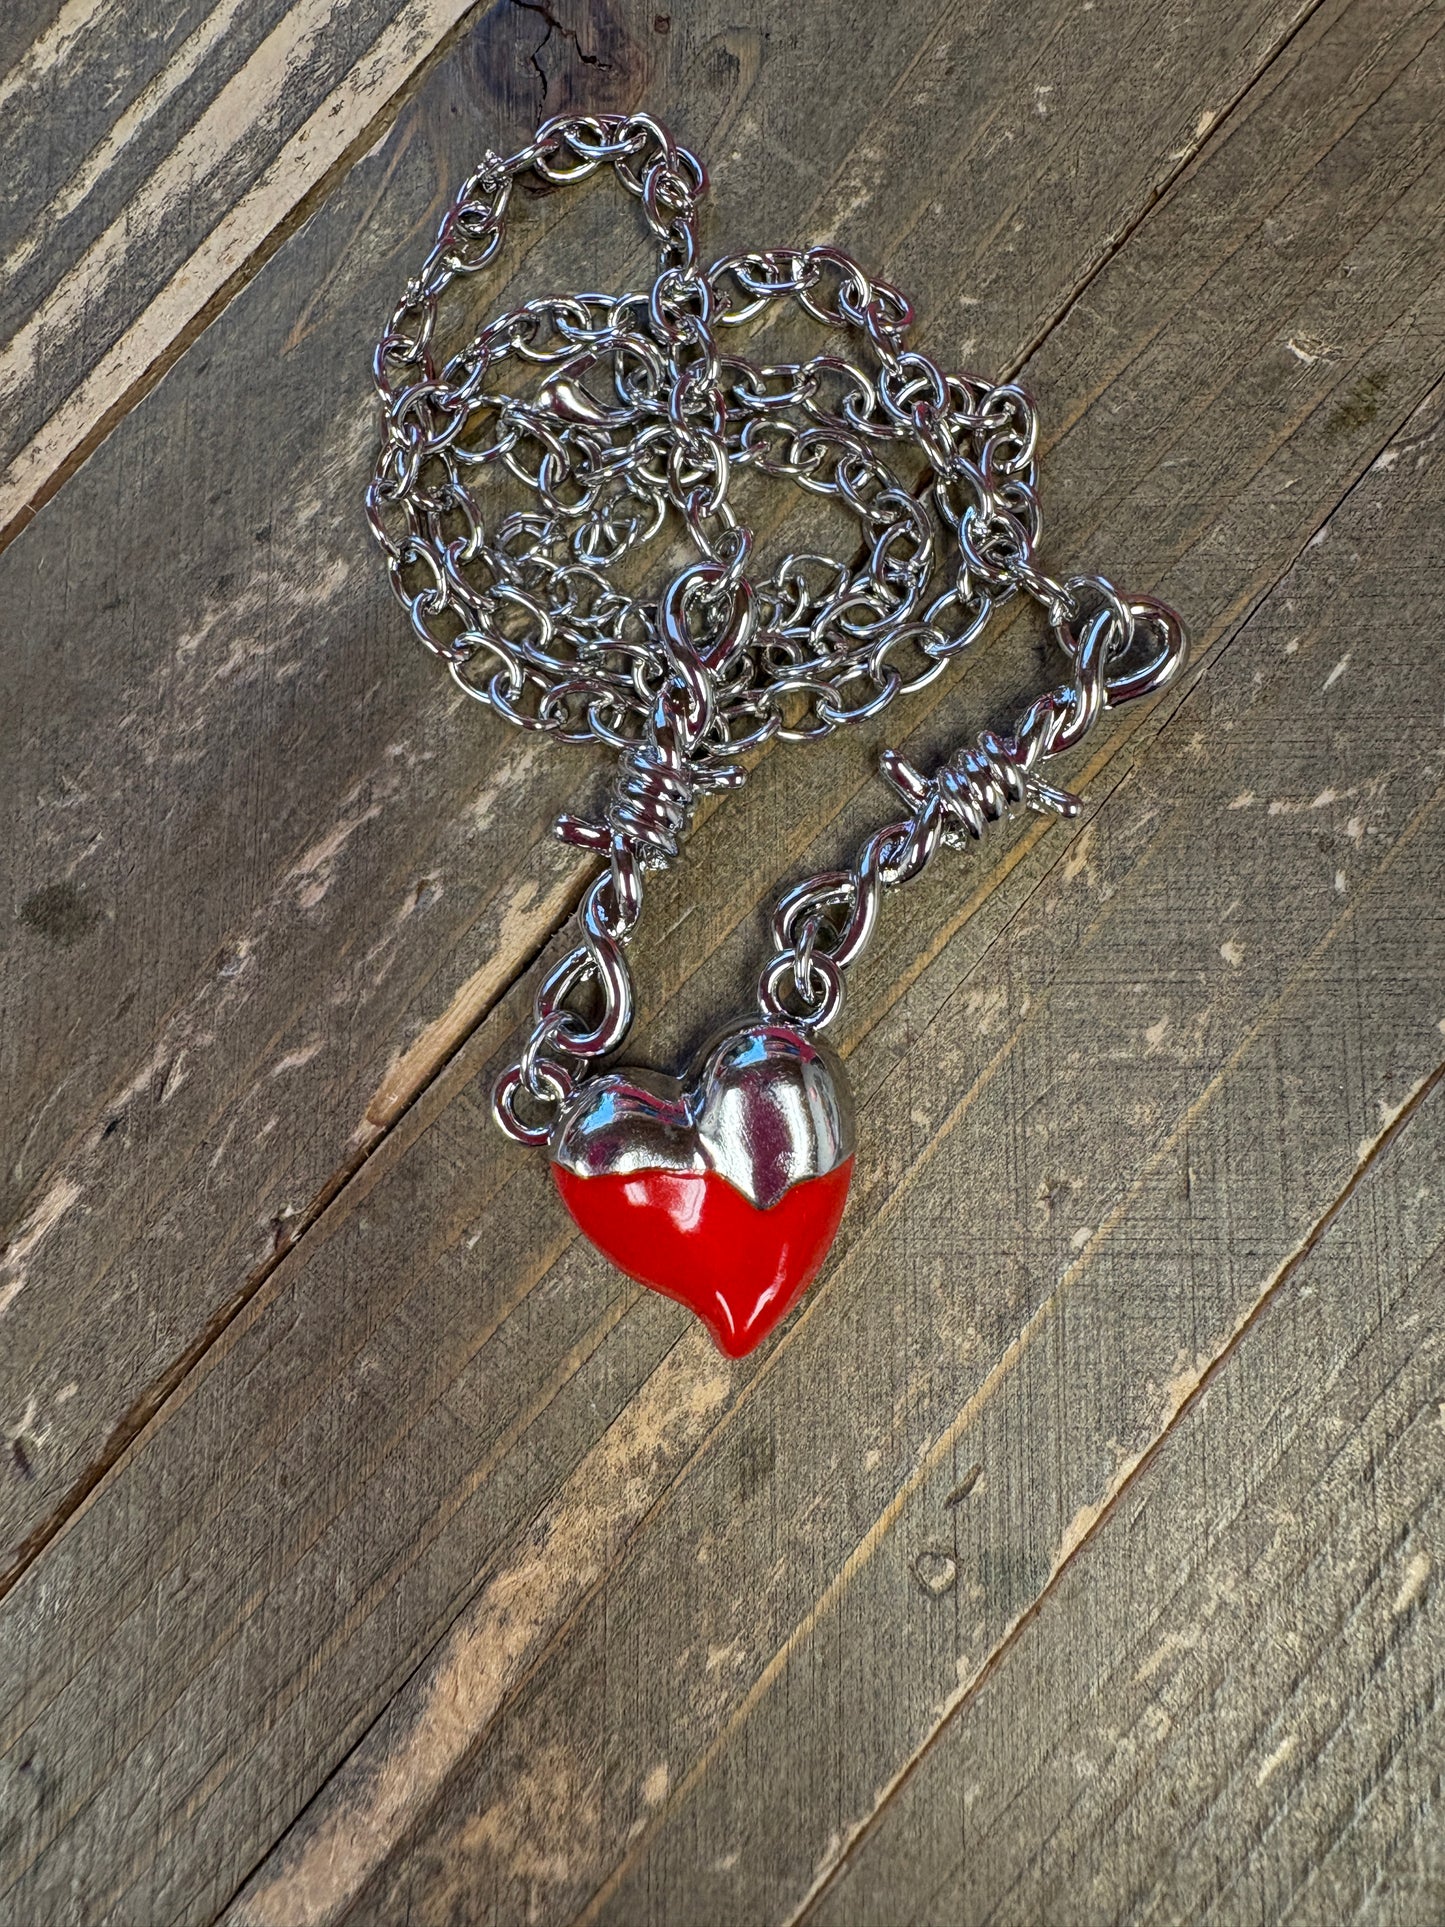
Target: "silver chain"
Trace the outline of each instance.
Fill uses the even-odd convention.
[[[909,814],[868,838],[851,869],[822,873],[786,892],[773,919],[777,949],[758,986],[763,1014],[806,1028],[828,1024],[841,1006],[843,971],[869,940],[882,888],[918,876],[942,842],[957,846],[1022,808],[1072,816],[1078,800],[1041,780],[1037,766],[1075,746],[1104,710],[1164,687],[1182,666],[1186,645],[1177,615],[1152,597],[1122,597],[1102,575],[1053,578],[1038,565],[1037,415],[1022,387],[944,371],[905,339],[914,313],[903,294],[833,246],[741,252],[701,266],[697,215],[707,171],[653,116],[555,117],[508,160],[489,152],[447,210],[435,245],[386,326],[373,359],[384,429],[366,512],[414,631],[466,694],[524,728],[617,748],[621,762],[600,816],[559,818],[558,835],[609,857],[580,908],[580,941],[540,986],[528,1047],[495,1087],[498,1122],[519,1142],[544,1144],[583,1075],[623,1041],[634,1007],[625,949],[641,913],[643,874],[675,857],[702,795],[744,781],[743,754],[769,740],[805,741],[877,715],[896,697],[927,686],[980,634],[995,606],[1021,591],[1039,604],[1070,665],[1066,681],[1031,705],[1008,735],[984,734],[926,779],[890,750],[882,765]],[[438,366],[437,322],[445,291],[488,265],[501,247],[514,182],[529,171],[551,186],[582,181],[609,160],[658,241],[659,271],[647,292],[543,296],[493,319]],[[738,473],[789,479],[854,520],[855,558],[790,552],[763,575],[730,495]],[[746,329],[787,297],[820,325],[859,340],[867,362],[831,353],[769,364],[719,350],[718,331]],[[623,588],[628,557],[681,531],[696,553],[654,601]],[[485,519],[475,486],[486,478],[498,498]]]

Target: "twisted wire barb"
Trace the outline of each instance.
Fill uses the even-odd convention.
[[[1111,597],[1066,645],[1073,659],[1074,678],[1030,704],[1011,735],[985,730],[926,778],[895,750],[882,752],[880,771],[909,807],[911,815],[870,835],[851,869],[825,872],[792,887],[780,901],[772,925],[777,950],[760,977],[757,997],[764,1014],[816,1029],[834,1020],[842,1004],[842,971],[860,952],[874,928],[882,890],[921,875],[943,843],[956,848],[981,839],[992,826],[1027,810],[1071,819],[1080,813],[1082,799],[1043,780],[1037,765],[1074,747],[1105,711],[1166,688],[1183,666],[1187,646],[1179,618],[1167,605],[1146,596],[1123,602]],[[1143,662],[1125,668],[1139,632],[1150,633],[1154,645]]]

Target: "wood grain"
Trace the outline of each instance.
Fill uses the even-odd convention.
[[[494,134],[462,85],[493,73],[490,14],[382,148],[328,199],[0,563],[28,623],[17,675],[14,898],[23,920],[3,986],[18,1077],[3,1381],[21,1575],[0,1606],[0,1921],[785,1920],[890,1845],[894,1814],[919,1813],[940,1891],[973,1905],[948,1854],[949,1810],[902,1797],[1068,1589],[1337,1223],[1409,1146],[1442,1061],[1441,837],[1440,582],[1428,559],[1441,504],[1442,178],[1438,9],[1341,3],[1314,8],[1112,13],[1105,32],[1056,8],[802,14],[779,48],[765,19],[665,33],[628,15],[617,45],[654,40],[649,96],[718,162],[720,229],[752,235],[764,200],[798,233],[832,225],[943,312],[966,268],[980,363],[1021,358],[1054,420],[1053,553],[1122,556],[1196,615],[1204,653],[1186,686],[1104,734],[1083,771],[1087,818],[934,869],[853,976],[844,1037],[860,1095],[869,1165],[826,1282],[759,1360],[724,1367],[678,1311],[626,1285],[566,1233],[538,1165],[498,1143],[485,1114],[486,1074],[515,1046],[531,983],[519,975],[579,883],[540,832],[586,766],[507,743],[486,776],[360,563],[347,477],[366,457],[335,396],[463,155]],[[638,954],[642,1055],[671,1056],[756,974],[761,902],[782,871],[816,866],[885,809],[859,740],[812,758],[770,755],[656,891]],[[997,637],[962,688],[917,704],[888,733],[926,752],[1038,684],[1036,643],[1019,625]],[[562,279],[617,244],[609,202],[544,198],[518,273]],[[176,474],[183,523],[160,581],[106,577],[153,523],[152,463]],[[1025,252],[1009,223],[1042,216],[1077,194],[1049,247]],[[738,807],[788,827],[783,852],[737,833]],[[797,73],[832,74],[847,115],[798,96]],[[1419,1800],[1429,1729],[1388,1793]],[[216,434],[244,417],[237,462],[215,483]],[[108,688],[87,674],[99,634],[126,669]],[[1389,1865],[1387,1841],[1342,1849],[1349,1866]]]
[[[406,641],[366,547],[354,489],[371,441],[364,372],[376,320],[412,267],[448,187],[487,140],[518,138],[535,106],[535,77],[515,96],[489,14],[378,151],[355,170],[0,564],[0,590],[21,616],[17,672],[7,713],[7,883],[21,923],[4,961],[8,1227],[0,1414],[22,1453],[0,1487],[11,1573],[29,1559],[564,915],[586,874],[546,836],[552,815],[596,780],[597,761],[551,754],[457,710]],[[903,243],[922,302],[945,314],[962,270],[979,290],[974,352],[986,363],[1019,355],[1181,162],[1209,101],[1228,103],[1299,15],[1244,7],[1204,25],[1183,12],[1150,64],[1123,73],[1107,36],[1089,43],[1121,106],[1152,87],[1163,132],[1152,150],[1120,131],[1113,169],[1091,160],[1092,217],[1025,268],[993,239],[1000,209],[1034,193],[1040,173],[1066,178],[1099,99],[1081,87],[1041,117],[1017,61],[1018,35],[1032,32],[1062,73],[1077,71],[1083,48],[1008,8],[967,60],[942,48],[972,14],[954,9],[910,41],[870,14],[847,25],[858,57],[893,94],[872,107],[879,134],[921,99],[940,101],[964,79],[1008,114],[1012,143],[990,122],[961,151],[948,120],[930,121],[935,177],[910,152],[923,225]],[[716,232],[755,233],[761,204],[783,233],[813,233],[858,199],[858,129],[839,116],[819,127],[791,81],[798,65],[827,72],[840,21],[809,12],[770,64],[766,26],[657,34],[648,12],[615,28],[605,75],[578,60],[552,81],[549,99],[650,96],[706,147],[740,157],[720,168]],[[705,911],[720,931],[753,914],[778,873],[865,782],[871,751],[862,743],[770,790],[796,835],[781,852],[727,851]],[[568,285],[617,255],[615,199],[601,192],[530,202],[513,272]],[[1369,421],[1334,450],[1341,478],[1370,457],[1420,375],[1407,351]],[[995,198],[934,215],[939,184],[988,154]],[[1255,594],[1317,517],[1306,496],[1269,559],[1260,553]],[[1111,542],[1149,574],[1148,535],[1121,525]],[[236,462],[218,475],[214,449],[234,421],[248,423]],[[1061,545],[1089,536],[1089,496],[1060,528]],[[1052,392],[1055,412],[1087,402],[1078,372]],[[1408,276],[1380,298],[1399,317],[1415,297]],[[1311,389],[1331,393],[1350,366],[1322,363]],[[1019,688],[1041,674],[1025,649]],[[662,52],[624,56],[648,36]],[[125,668],[97,678],[96,656]]]
[[[1442,1061],[1444,930],[1416,919],[1439,877],[1444,771],[1438,726],[1389,698],[1402,663],[1377,659],[1348,698],[1331,686],[1338,714],[1382,719],[1390,749],[1331,730],[1333,784],[1319,786],[1318,728],[1292,726],[1330,675],[1384,579],[1394,579],[1425,666],[1438,591],[1409,562],[1441,501],[1441,396],[1215,664],[980,956],[943,955],[895,1006],[861,1012],[853,1066],[871,1175],[829,1276],[654,1505],[645,1534],[549,1640],[533,1639],[507,1701],[451,1724],[466,1681],[502,1641],[508,1582],[534,1544],[501,1562],[440,1650],[241,1899],[234,1925],[494,1916],[546,1920],[786,1919],[799,1907],[1036,1599],[1088,1539],[1109,1501],[1315,1234],[1319,1221]],[[376,1792],[400,1784],[430,1799],[399,1826]],[[1101,1110],[1101,1073],[1123,1100]]]
[[[1442,1645],[1440,1571],[1445,1434],[1440,1402],[1445,1270],[1445,1087],[1438,1083],[1416,1114],[1403,1119],[1320,1239],[1245,1329],[1159,1449],[1124,1488],[1105,1521],[897,1791],[806,1918],[811,1927],[1030,1921],[1432,1922],[1445,1906],[1445,1835],[1439,1823],[1445,1728],[1438,1699]]]
[[[0,79],[0,492],[0,545],[7,541],[275,246],[334,170],[359,157],[389,124],[417,74],[470,10],[470,0],[197,0],[163,8],[69,0]],[[515,26],[519,71],[530,34]],[[509,20],[516,0],[501,0]]]

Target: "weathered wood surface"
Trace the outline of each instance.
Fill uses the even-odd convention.
[[[1315,814],[1318,729],[1290,726],[1356,635],[1381,563],[1407,558],[1440,513],[1441,477],[1407,494],[1395,463],[1385,503],[1356,504],[1229,647],[1230,678],[1205,676],[1072,844],[1041,871],[1002,931],[944,951],[903,998],[878,984],[851,1056],[875,1170],[825,1288],[755,1372],[716,1373],[717,1414],[679,1411],[673,1372],[653,1376],[453,1627],[446,1643],[234,1911],[236,1923],[455,1917],[667,1921],[683,1892],[704,1919],[788,1918],[1037,1597],[1374,1150],[1391,1117],[1440,1072],[1442,931],[1415,938],[1418,909],[1438,871],[1444,772],[1434,717],[1381,757],[1363,739]],[[589,1536],[645,1511],[647,1531],[614,1571]],[[1385,708],[1394,665],[1379,660],[1340,715]],[[1100,1115],[1099,1064],[1126,1081],[1126,1104]],[[700,1384],[707,1346],[684,1341],[687,1380]],[[1399,531],[1362,560],[1354,528],[1382,531]],[[843,1396],[827,1396],[840,1347],[850,1366]],[[1264,765],[1272,785],[1232,810]],[[603,1353],[627,1358],[625,1324]],[[534,1450],[559,1451],[554,1419]],[[643,1481],[640,1450],[663,1459]],[[359,1261],[342,1247],[337,1281]]]
[[[11,1240],[0,1283],[10,1329],[0,1407],[27,1467],[5,1482],[6,1562],[108,1463],[163,1391],[415,1089],[404,1052],[439,1020],[433,1063],[564,911],[568,866],[545,836],[567,779],[531,746],[506,741],[494,757],[454,717],[434,678],[414,673],[365,553],[354,483],[368,461],[367,345],[458,172],[500,126],[518,139],[537,109],[537,73],[519,78],[511,4],[485,15],[421,111],[354,174],[156,395],[74,480],[68,504],[0,558],[15,673],[0,752],[19,780],[7,794],[4,866],[18,925],[4,958],[1,1060],[11,1104],[0,1184],[0,1217]],[[217,463],[237,421],[248,425],[234,462]],[[404,694],[394,710],[372,698],[393,681]]]
[[[1445,1838],[1437,1811],[1445,1749],[1441,1714],[1441,1490],[1445,1477],[1445,1092],[1438,1079],[1415,1117],[1369,1166],[1333,1221],[1228,1348],[1215,1373],[973,1697],[943,1730],[807,1918],[811,1927],[899,1927],[903,1921],[1255,1922],[1434,1921],[1445,1915]]]
[[[1236,1917],[1225,1881],[1332,1852],[1321,1895],[1373,1892],[1380,1918],[1427,1919],[1438,1751],[1427,1572],[1398,1614],[1412,1641],[1381,1685],[1362,1634],[1310,1648],[1367,1736],[1311,1779],[1315,1726],[1266,1773],[1278,1675],[1243,1685],[1229,1738],[1074,1800],[1058,1761],[1087,1728],[1164,1746],[1131,1628],[1107,1602],[1125,1521],[1155,1493],[1158,1571],[1189,1553],[1203,1597],[1231,1569],[1206,1522],[1263,1530],[1241,1467],[1280,1460],[1280,1401],[1292,1386],[1325,1425],[1339,1369],[1409,1286],[1428,1319],[1431,1208],[1411,1202],[1396,1247],[1379,1223],[1415,1168],[1428,1195],[1444,1013],[1441,589],[1428,561],[1439,519],[1445,164],[1437,6],[1158,8],[800,9],[797,18],[554,14],[549,99],[648,99],[715,161],[717,242],[832,232],[909,282],[935,344],[979,365],[1023,365],[1057,431],[1049,465],[1052,554],[1096,557],[1185,606],[1205,652],[1180,691],[1114,724],[1084,768],[1089,815],[935,868],[854,975],[843,1034],[862,1101],[867,1170],[825,1283],[760,1359],[725,1368],[677,1311],[623,1284],[565,1232],[536,1165],[495,1141],[480,1076],[513,1046],[543,946],[583,880],[543,831],[590,767],[460,719],[405,646],[357,531],[367,339],[452,180],[485,140],[519,138],[538,96],[517,74],[513,8],[487,12],[411,104],[0,561],[14,628],[7,850],[18,929],[3,966],[9,1131],[0,1382],[12,1587],[0,1610],[0,1920],[319,1921],[983,1918],[992,1904],[957,1798],[980,1782],[1035,1896],[1078,1855],[1100,1919],[1160,1872],[1146,1816],[1172,1783],[1243,1829],[1230,1843],[1199,1827],[1153,1915]],[[770,757],[653,894],[638,952],[642,1055],[673,1053],[756,973],[762,900],[887,808],[862,742]],[[530,202],[513,273],[556,284],[643,253],[605,193]],[[1044,672],[1019,626],[887,732],[934,745],[1001,711]],[[1348,1236],[1361,1280],[1300,1361],[1287,1308]],[[1302,1619],[1335,1603],[1324,1527],[1300,1527]],[[1416,1833],[1333,1829],[1322,1785]],[[1434,1472],[1417,1452],[1403,1499],[1427,1550]],[[1340,1520],[1341,1545],[1386,1553],[1391,1513]],[[1426,1353],[1370,1422],[1409,1418]],[[783,852],[737,832],[740,810],[786,826]],[[1245,1628],[1224,1618],[1203,1643],[1223,1670]],[[1060,1685],[1031,1724],[1040,1664]],[[1225,1395],[1233,1429],[1198,1444]]]
[[[564,915],[586,873],[550,840],[548,824],[601,767],[480,724],[412,652],[362,534],[355,490],[373,438],[365,375],[372,334],[416,260],[449,185],[500,124],[517,140],[535,103],[486,97],[491,14],[383,148],[360,167],[67,490],[70,502],[0,560],[0,592],[22,635],[3,752],[19,773],[3,857],[22,924],[5,966],[7,1127],[4,1218],[15,1232],[3,1293],[13,1342],[0,1359],[0,1413],[26,1428],[28,1473],[2,1492],[10,1566],[88,1485],[192,1357]],[[794,101],[793,64],[824,72],[837,24],[811,12],[776,67],[762,59],[766,28],[734,29],[689,49],[685,33],[652,34],[678,66],[675,102],[658,74],[647,94],[729,159],[719,170],[717,236],[756,235],[761,206],[775,238],[819,231],[901,169],[927,229],[895,244],[927,309],[950,315],[961,283],[980,290],[964,314],[980,362],[1015,361],[1172,173],[1212,101],[1227,101],[1295,18],[1241,9],[1233,36],[1218,17],[1142,71],[1119,72],[1111,39],[1097,40],[1098,82],[1069,108],[1062,90],[1083,49],[1058,44],[1060,107],[1040,117],[1014,31],[1049,45],[1048,9],[949,62],[867,15],[876,72],[891,58],[896,102],[876,104],[864,169],[857,129]],[[778,811],[802,833],[783,854],[753,849],[747,875],[708,881],[697,915],[749,919],[797,849],[862,784],[875,811],[870,744],[824,758],[789,757]],[[632,226],[619,249],[617,198],[600,191],[528,203],[514,274],[564,285],[596,279],[596,260],[646,259]],[[880,136],[920,97],[945,100],[965,73],[982,92],[1007,87],[1010,140],[991,140],[992,195],[939,201],[940,176],[984,163],[938,120],[931,157],[906,147],[890,171]],[[1092,219],[1024,260],[995,242],[998,209],[1036,196],[1040,173],[1068,180],[1109,87],[1121,120],[1117,166],[1094,159],[1078,204]],[[1080,471],[1080,514],[1060,473],[1052,496],[1062,544],[1124,545],[1141,582],[1158,573],[1147,502],[1099,535],[1087,516],[1122,477]],[[1372,455],[1421,376],[1410,359],[1374,405],[1387,416],[1337,443],[1341,477]],[[1170,109],[1158,152],[1123,136],[1125,110],[1149,74]],[[217,474],[213,438],[195,425],[242,420],[254,455]],[[1253,592],[1317,524],[1317,505],[1301,495]],[[1095,369],[1082,363],[1053,388],[1053,418],[1084,407]],[[1307,391],[1346,393],[1350,361],[1311,368]],[[958,720],[957,698],[936,687],[908,719],[936,710]],[[95,656],[131,664],[121,687],[93,673]],[[1410,285],[1380,291],[1392,319],[1409,314]],[[142,566],[118,578],[111,558],[151,546]],[[603,81],[642,90],[618,60]],[[1043,673],[1031,656],[1018,668],[1020,690]],[[903,224],[888,198],[878,240]],[[75,586],[63,605],[47,589],[58,577]]]
[[[0,545],[5,542],[198,332],[206,318],[280,240],[333,173],[364,152],[389,122],[417,73],[469,10],[466,0],[188,0],[160,7],[65,0],[40,23],[29,9],[7,5],[0,30]],[[546,36],[509,21],[515,52],[496,71],[525,72],[527,48]]]

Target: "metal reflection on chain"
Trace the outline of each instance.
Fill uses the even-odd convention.
[[[888,751],[882,768],[908,813],[868,838],[851,868],[818,875],[786,892],[773,919],[776,950],[758,986],[763,1022],[814,1035],[838,1013],[844,971],[869,940],[882,888],[916,877],[942,843],[961,844],[1021,808],[1070,815],[1078,801],[1043,779],[1041,765],[1075,746],[1105,710],[1165,687],[1185,660],[1179,618],[1154,598],[1122,595],[1101,575],[1052,578],[1038,565],[1037,418],[1022,387],[945,371],[905,339],[914,314],[906,297],[833,246],[741,252],[701,265],[697,218],[706,169],[651,115],[553,118],[509,160],[489,153],[449,207],[435,245],[389,321],[373,359],[385,430],[367,499],[368,516],[415,633],[466,693],[524,728],[617,748],[620,766],[600,815],[561,817],[557,834],[609,859],[580,909],[580,941],[542,983],[528,1046],[495,1087],[501,1128],[523,1143],[556,1145],[600,1061],[623,1041],[634,1007],[624,950],[641,914],[644,873],[675,858],[701,796],[743,782],[742,754],[766,741],[820,738],[931,682],[980,632],[997,604],[1021,591],[1039,604],[1070,665],[1065,681],[1032,704],[1009,733],[986,732],[926,778]],[[490,321],[442,363],[436,343],[439,304],[450,285],[485,268],[501,247],[513,182],[528,169],[552,185],[581,181],[607,162],[641,206],[660,253],[651,289],[620,295],[577,293],[530,300]],[[861,557],[788,554],[764,575],[729,497],[733,475],[750,469],[830,499],[856,520]],[[832,353],[770,365],[718,347],[783,300],[862,345],[867,362]],[[651,603],[626,594],[613,572],[667,527],[684,529],[697,555]],[[482,484],[501,470],[531,493],[529,506],[491,516]],[[516,378],[530,364],[543,371],[529,394]]]

